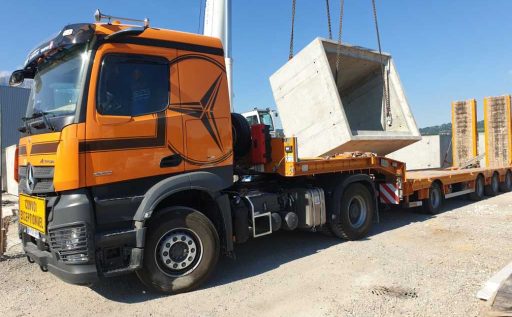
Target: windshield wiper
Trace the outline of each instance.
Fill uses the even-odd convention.
[[[37,111],[36,113],[35,111],[31,117],[32,118],[37,118],[42,117],[44,123],[49,130],[54,131],[55,131],[55,127],[52,125],[47,116],[50,113],[42,111]]]
[[[55,128],[48,118],[47,116],[49,113],[47,112],[42,111],[34,113],[34,115],[38,115],[42,117],[45,124],[51,131],[55,131]]]
[[[30,126],[27,122],[28,119],[30,119],[26,117],[22,117],[21,119],[23,122],[24,126],[18,128],[18,132],[19,131],[22,133],[28,133],[29,135],[32,134],[31,129],[30,131]]]

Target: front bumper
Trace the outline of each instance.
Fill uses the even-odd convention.
[[[99,277],[97,269],[95,264],[70,265],[60,261],[48,251],[39,250],[37,246],[31,242],[27,242],[24,246],[24,250],[29,258],[34,261],[40,266],[47,269],[50,272],[66,282],[79,285],[87,285],[97,281]]]
[[[47,235],[41,235],[39,239],[34,238],[27,233],[23,225],[20,225],[20,236],[22,240],[24,249],[28,257],[39,265],[43,270],[47,270],[66,282],[81,285],[91,284],[104,276],[112,276],[130,272],[140,268],[142,264],[142,259],[145,228],[133,229],[128,228],[98,233],[95,228],[93,205],[94,204],[87,191],[83,189],[65,193],[48,200],[47,208],[48,230]],[[71,232],[75,233],[71,237]]]

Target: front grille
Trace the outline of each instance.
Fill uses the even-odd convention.
[[[54,172],[54,166],[33,166],[34,186],[33,190],[29,190],[27,182],[27,173],[28,171],[27,166],[20,166],[18,170],[19,178],[19,193],[38,194],[44,194],[51,193],[55,191],[53,182]]]
[[[88,261],[88,241],[87,229],[84,223],[79,225],[76,225],[67,227],[49,230],[50,242],[50,249],[58,253],[62,261],[67,262],[84,262]]]

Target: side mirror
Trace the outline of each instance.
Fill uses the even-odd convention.
[[[24,75],[24,71],[22,70],[15,70],[11,75],[9,81],[9,85],[14,87],[17,86],[21,85],[24,81],[25,76]]]

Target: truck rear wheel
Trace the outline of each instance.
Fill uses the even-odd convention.
[[[443,194],[440,186],[439,183],[433,183],[430,188],[429,191],[429,196],[428,198],[423,200],[422,203],[423,211],[426,213],[434,215],[439,213],[441,209],[443,198]]]
[[[506,175],[505,176],[504,182],[500,183],[500,191],[503,192],[508,192],[512,190],[512,175],[511,171],[507,171]]]
[[[217,263],[220,251],[219,237],[213,224],[205,215],[194,209],[186,207],[171,207],[162,210],[162,216],[154,220],[148,229],[144,254],[143,268],[137,274],[140,280],[147,286],[158,291],[175,294],[192,290],[196,288],[208,278]]]
[[[499,190],[499,177],[498,173],[494,173],[492,176],[491,180],[491,184],[485,186],[485,195],[488,196],[495,196],[498,194]]]
[[[371,227],[375,208],[373,199],[371,194],[367,187],[359,183],[353,183],[347,187],[341,195],[341,191],[335,191],[332,198],[332,207],[335,211],[339,211],[339,218],[331,221],[330,226],[331,231],[336,237],[348,240],[357,240],[366,236]]]
[[[484,197],[484,189],[485,185],[483,176],[481,175],[479,175],[475,181],[475,191],[469,194],[469,198],[474,201],[479,201],[483,199]]]

